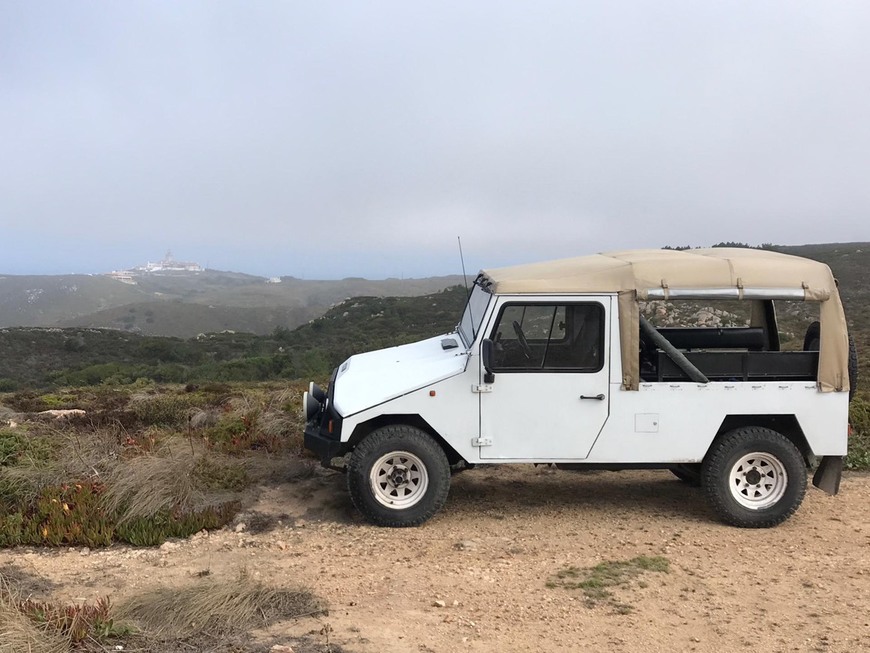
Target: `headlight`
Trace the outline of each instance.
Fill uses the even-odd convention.
[[[321,403],[325,400],[327,395],[325,391],[312,381],[309,385],[308,394],[314,397],[317,401]]]
[[[317,416],[323,408],[321,402],[316,399],[314,394],[307,391],[303,395],[303,414],[306,422],[309,422]]]

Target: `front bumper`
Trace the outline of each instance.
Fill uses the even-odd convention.
[[[333,459],[344,455],[347,451],[346,443],[341,442],[342,418],[334,408],[334,396],[338,367],[332,373],[328,387],[325,393],[312,382],[309,386],[309,392],[304,393],[302,410],[307,421],[304,431],[304,444],[305,448],[317,454],[323,466],[329,468],[335,468],[332,464]]]
[[[306,425],[304,433],[304,444],[305,448],[312,451],[318,455],[324,467],[332,468],[332,459],[343,456],[347,452],[346,443],[341,442],[330,438],[323,435],[319,425],[315,422],[311,422]]]

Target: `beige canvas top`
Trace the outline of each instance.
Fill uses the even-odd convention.
[[[545,293],[618,292],[624,387],[636,390],[640,381],[638,360],[639,318],[637,300],[647,299],[651,290],[666,298],[682,290],[682,296],[689,297],[694,290],[700,298],[707,291],[733,291],[736,298],[756,298],[769,291],[769,296],[820,302],[821,339],[820,344],[819,383],[821,391],[848,391],[848,339],[846,323],[835,280],[828,266],[817,261],[770,251],[741,248],[713,248],[678,251],[657,249],[622,251],[481,271],[492,292],[503,294]]]

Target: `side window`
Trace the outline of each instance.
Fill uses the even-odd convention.
[[[504,371],[557,370],[584,372],[594,372],[601,369],[603,362],[604,330],[604,311],[600,303],[559,304],[512,304],[504,306],[490,337],[495,344],[494,369]]]

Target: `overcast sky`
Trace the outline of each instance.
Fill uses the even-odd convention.
[[[166,251],[213,268],[311,278],[426,276],[459,272],[457,236],[461,236],[469,273],[477,269],[616,249],[735,241],[789,244],[870,239],[870,2],[733,1],[565,2],[449,2],[209,1],[95,2],[0,0],[0,273],[102,272],[160,259]]]

